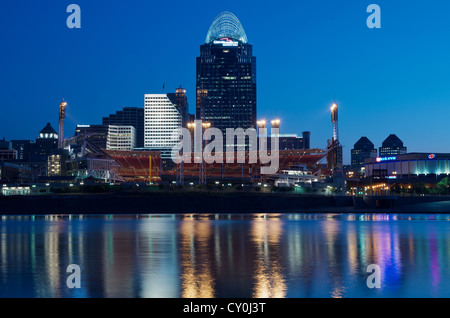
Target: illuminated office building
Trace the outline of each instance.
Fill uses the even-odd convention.
[[[162,158],[169,158],[171,150],[177,143],[179,139],[175,133],[182,125],[183,118],[182,114],[178,108],[176,102],[174,95],[164,94],[145,94],[144,112],[145,114],[144,125],[144,147],[151,150],[160,150]]]
[[[402,140],[399,139],[395,134],[391,134],[383,141],[382,145],[383,146],[379,148],[379,155],[380,157],[389,156],[393,156],[397,155],[406,154],[407,153],[407,149],[403,144]]]
[[[109,150],[133,150],[136,146],[136,129],[132,126],[121,126],[109,125],[108,130],[107,142],[106,149]]]
[[[144,108],[132,107],[124,107],[122,110],[118,111],[114,114],[111,114],[107,117],[103,117],[102,122],[104,126],[112,125],[117,126],[133,126],[136,131],[136,148],[144,148]]]
[[[368,158],[373,158],[377,157],[377,151],[374,147],[374,144],[366,137],[361,137],[354,145],[354,149],[351,150],[351,164],[352,168],[359,169],[363,167],[364,167],[364,160]]]
[[[47,157],[51,154],[52,150],[57,149],[58,147],[58,135],[49,122],[42,130],[41,130],[37,139],[36,138],[35,152],[35,156],[44,160],[47,160]]]
[[[236,16],[229,12],[223,12],[216,17],[209,28],[205,42],[200,47],[200,55],[197,59],[196,66],[196,84],[197,94],[196,117],[204,122],[211,123],[211,127],[219,128],[224,134],[227,128],[256,128],[256,58],[252,54],[252,45],[248,43],[247,37],[242,25]]]

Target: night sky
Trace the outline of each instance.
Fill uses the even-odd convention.
[[[1,0],[0,5],[0,139],[34,139],[48,121],[57,130],[58,106],[63,96],[68,103],[65,134],[73,136],[75,124],[101,124],[101,118],[124,107],[143,107],[145,93],[160,93],[165,82],[165,92],[173,92],[180,84],[187,89],[191,113],[195,113],[195,61],[212,20],[223,11],[233,12],[241,21],[257,58],[258,118],[270,119],[281,118],[281,133],[298,133],[307,130],[311,131],[311,147],[324,148],[332,133],[329,109],[335,98],[340,107],[340,135],[344,150],[344,162],[348,164],[352,145],[362,136],[367,136],[378,148],[389,133],[395,133],[402,139],[409,152],[450,152],[449,132],[450,128],[450,2],[443,0],[397,0],[247,1],[145,1],[53,0],[37,1]],[[366,7],[373,2],[381,6],[381,29],[368,29]],[[81,7],[81,29],[68,29],[66,8],[73,2]]]

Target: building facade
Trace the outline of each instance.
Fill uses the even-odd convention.
[[[76,137],[86,138],[95,146],[101,149],[106,149],[107,140],[108,132],[108,126],[104,125],[76,125],[75,136]]]
[[[295,134],[279,134],[279,150],[295,150],[310,149],[310,132],[303,132],[301,137]],[[271,143],[269,141],[269,150],[270,148]]]
[[[35,143],[29,140],[13,140],[11,141],[12,145],[12,148],[16,150],[17,152],[17,160],[26,161],[30,159],[32,155],[35,148]]]
[[[407,148],[403,145],[402,139],[401,141],[395,134],[391,134],[383,141],[382,145],[383,146],[379,148],[379,155],[380,157],[391,156],[399,155],[408,153],[407,152]]]
[[[182,126],[182,115],[176,105],[168,94],[145,94],[144,98],[145,126],[144,148],[161,151],[161,158],[169,158],[172,149],[177,143],[179,139],[176,133]]]
[[[366,177],[375,177],[389,179],[414,178],[421,178],[430,177],[434,178],[447,176],[450,175],[450,154],[442,153],[410,153],[400,155],[371,158],[365,160]]]
[[[364,167],[365,159],[370,158],[377,158],[377,151],[372,142],[366,137],[362,137],[354,144],[354,148],[351,151],[351,167],[354,169],[360,169]]]
[[[189,108],[188,103],[186,92],[186,89],[185,89],[180,86],[180,87],[176,89],[175,93],[168,93],[167,96],[172,103],[176,108],[180,114],[182,123],[182,127],[187,127],[187,123],[190,122]]]
[[[220,129],[224,134],[227,128],[256,128],[257,109],[256,92],[256,58],[252,54],[252,45],[248,43],[247,37],[242,25],[236,16],[229,12],[223,12],[214,19],[208,31],[205,42],[200,48],[200,54],[196,62],[196,103],[196,117],[204,122],[210,123],[212,127]]]
[[[106,150],[133,150],[136,146],[136,130],[134,126],[124,126],[108,125],[108,132]]]
[[[47,124],[40,132],[38,137],[36,141],[34,154],[36,159],[39,160],[47,161],[48,156],[52,153],[52,151],[58,148],[58,135],[49,122]]]
[[[122,110],[118,111],[114,114],[111,114],[107,117],[103,117],[102,122],[104,126],[112,125],[119,126],[134,126],[136,133],[136,148],[144,148],[144,108],[132,107],[124,107]]]

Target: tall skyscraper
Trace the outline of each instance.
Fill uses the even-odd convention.
[[[403,144],[402,140],[399,139],[395,134],[391,134],[383,141],[382,145],[383,146],[379,148],[379,156],[382,157],[389,156],[393,156],[407,153],[407,149]]]
[[[352,168],[359,169],[363,167],[364,167],[364,160],[368,158],[373,158],[377,157],[377,151],[374,147],[374,144],[366,137],[361,137],[354,145],[354,149],[351,150],[351,164]]]
[[[180,87],[175,90],[175,93],[168,93],[167,96],[178,111],[181,117],[182,122],[182,126],[185,127],[190,120],[188,104],[186,93],[186,89],[185,89],[180,86]]]
[[[144,108],[145,116],[145,128],[144,147],[153,150],[157,150],[161,151],[161,157],[165,159],[170,158],[171,150],[175,146],[179,139],[175,134],[179,128],[181,128],[183,117],[176,105],[176,101],[173,95],[165,94],[145,94],[145,104]]]
[[[104,126],[112,125],[117,126],[133,126],[136,130],[136,148],[144,148],[144,107],[124,107],[122,110],[118,111],[114,114],[111,114],[107,117],[103,117],[102,122]]]
[[[204,122],[211,123],[211,127],[219,128],[224,134],[227,128],[256,128],[256,58],[252,54],[252,45],[248,43],[247,37],[242,25],[236,16],[229,12],[223,12],[216,17],[209,28],[205,42],[200,47],[200,55],[197,59],[196,68],[196,86],[197,94],[196,117]]]

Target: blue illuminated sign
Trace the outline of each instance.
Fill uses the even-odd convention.
[[[377,157],[376,160],[377,162],[388,161],[392,161],[397,159],[398,158],[394,156],[392,157]]]

